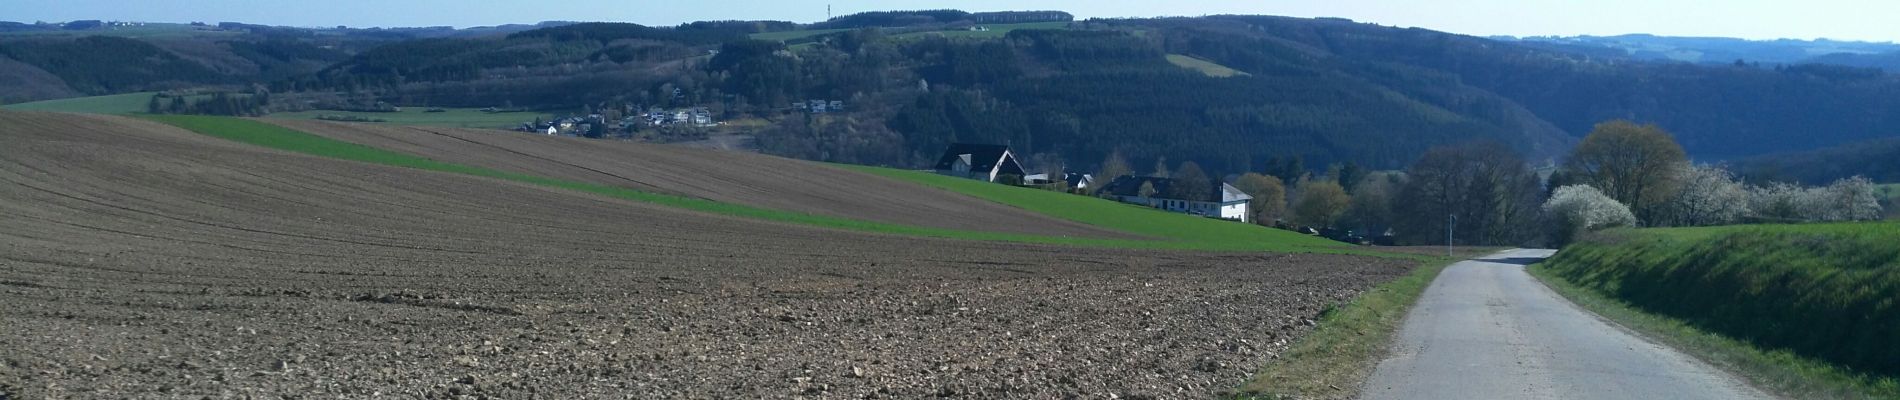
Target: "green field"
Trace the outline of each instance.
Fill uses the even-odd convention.
[[[1027,200],[1030,209],[1039,211],[1071,203],[1044,199],[1038,195],[1059,196],[1084,201],[1089,208],[1106,210],[1113,215],[1086,218],[1088,221],[1113,222],[1104,226],[1124,226],[1140,228],[1131,232],[1160,238],[1156,240],[1113,240],[1014,234],[916,227],[768,209],[646,192],[611,186],[582,183],[436,161],[411,155],[340,141],[251,120],[223,117],[172,115],[154,115],[147,118],[211,136],[271,148],[331,158],[506,180],[700,211],[780,222],[871,232],[970,240],[981,240],[1123,248],[1292,252],[1359,254],[1413,258],[1409,256],[1377,253],[1316,238],[1241,224],[1155,211],[1077,196],[990,184],[983,184],[1022,193],[1002,197]],[[1107,221],[1132,217],[1135,221]],[[1221,237],[1222,232],[1241,236]]]
[[[835,33],[850,30],[848,29],[820,29],[816,30],[801,30],[770,32],[756,33],[749,35],[749,38],[762,40],[785,41],[820,35]]]
[[[988,39],[1005,37],[1010,31],[1022,29],[1067,29],[1069,22],[1037,22],[1035,23],[1003,24],[988,24],[976,25],[989,29],[985,31],[956,30],[915,32],[893,35],[892,38],[916,38],[932,36],[940,36],[950,38],[965,38]]]
[[[1219,64],[1185,55],[1175,54],[1168,54],[1166,57],[1167,61],[1177,66],[1200,72],[1210,77],[1223,78],[1237,76],[1251,76],[1251,74],[1233,69]]]
[[[129,114],[146,112],[148,104],[154,94],[153,92],[141,92],[112,95],[72,98],[20,103],[0,106],[0,109],[19,111],[36,111],[105,114]]]
[[[1851,223],[1617,230],[1593,234],[1531,270],[1560,289],[1569,286],[1616,303],[1608,308],[1625,307],[1668,322],[1654,324],[1662,334],[1691,348],[1710,348],[1747,370],[1774,371],[1748,374],[1799,397],[1841,390],[1873,394],[1882,399],[1900,394],[1900,303],[1900,222]]]
[[[318,110],[272,113],[266,118],[297,119],[317,119],[317,115],[341,115],[384,120],[386,124],[474,128],[488,128],[503,129],[512,128],[532,121],[539,117],[545,120],[554,117],[550,114],[531,112],[500,112],[494,113],[484,112],[474,108],[444,108],[444,112],[426,113],[427,107],[402,107],[402,112],[359,112]]]
[[[839,165],[846,168],[944,189],[1060,218],[1146,236],[1174,241],[1201,244],[1210,248],[1231,249],[1258,249],[1271,251],[1350,250],[1356,247],[1317,237],[1245,223],[1192,216],[1103,199],[1044,190],[1009,186],[924,172],[860,166]]]

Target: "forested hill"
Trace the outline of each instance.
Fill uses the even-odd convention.
[[[162,57],[144,69],[176,70],[193,85],[267,85],[277,98],[438,106],[539,108],[560,113],[617,115],[634,109],[708,107],[722,120],[743,120],[766,152],[829,161],[906,166],[921,166],[948,142],[1009,143],[1039,164],[1089,168],[1117,149],[1141,166],[1194,160],[1218,175],[1280,167],[1296,156],[1310,169],[1347,161],[1376,168],[1399,168],[1433,146],[1483,140],[1503,142],[1538,163],[1556,156],[1599,121],[1620,118],[1656,123],[1673,132],[1697,160],[1716,161],[1834,146],[1900,134],[1900,78],[1872,69],[1827,65],[1768,67],[1639,61],[1418,29],[1401,29],[1341,20],[1250,16],[1076,21],[1062,12],[975,13],[939,11],[861,13],[807,25],[780,21],[709,21],[662,28],[618,23],[575,24],[489,35],[435,35],[326,45],[324,36],[279,35],[242,42],[309,46],[347,54],[277,51],[293,55],[299,73],[206,75],[185,65],[205,57]],[[86,76],[11,55],[0,61],[0,71],[21,60],[60,77]],[[840,101],[846,108],[818,113],[792,106],[813,100]],[[58,52],[0,42],[0,50],[24,48],[32,55]],[[121,91],[153,86],[134,83],[84,91]],[[183,55],[176,43],[159,50]],[[322,67],[309,67],[308,60],[331,60]]]

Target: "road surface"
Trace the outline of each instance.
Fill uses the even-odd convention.
[[[1571,304],[1524,271],[1524,266],[1550,256],[1554,251],[1517,249],[1454,264],[1437,277],[1408,315],[1390,357],[1382,361],[1362,389],[1363,399],[1772,399],[1734,377],[1672,349],[1646,341]]]

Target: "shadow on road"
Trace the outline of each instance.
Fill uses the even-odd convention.
[[[1474,261],[1493,263],[1520,265],[1520,266],[1533,264],[1546,259],[1542,257],[1504,257],[1502,258],[1497,258],[1477,259]]]

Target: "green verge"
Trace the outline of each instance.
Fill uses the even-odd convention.
[[[1238,222],[1198,217],[1158,210],[1099,198],[950,177],[927,172],[851,165],[836,165],[844,168],[933,187],[1012,206],[1055,217],[1144,236],[1205,244],[1213,248],[1248,249],[1283,252],[1342,252],[1354,250],[1353,246],[1313,236]]]
[[[15,111],[34,111],[100,114],[129,114],[145,112],[154,92],[133,93],[48,100],[4,105],[0,109]]]
[[[332,115],[356,117],[383,121],[363,123],[473,128],[508,129],[537,119],[552,120],[552,115],[535,112],[485,112],[472,108],[445,108],[440,112],[428,112],[428,107],[404,107],[400,112],[362,112],[317,110],[271,113],[266,118],[316,120],[321,115]]]
[[[575,191],[704,212],[779,222],[868,232],[969,240],[998,241],[1114,248],[1294,252],[1353,254],[1394,257],[1408,256],[1365,251],[1341,245],[1313,246],[1304,241],[1293,243],[1226,241],[1202,242],[1186,238],[1163,237],[1159,240],[1120,240],[1047,236],[918,227],[760,208],[693,198],[653,193],[618,187],[577,182],[437,161],[421,157],[328,138],[253,120],[224,117],[173,115],[148,115],[143,117],[206,135],[268,148],[330,158],[482,177]],[[1184,220],[1196,218],[1176,215]]]
[[[1406,314],[1440,273],[1448,266],[1465,258],[1490,253],[1496,249],[1469,249],[1460,253],[1458,258],[1434,257],[1423,261],[1408,274],[1396,280],[1377,286],[1347,303],[1324,312],[1315,330],[1298,340],[1285,352],[1258,372],[1233,395],[1223,397],[1235,399],[1350,399],[1357,396],[1359,387],[1389,351],[1392,337],[1403,324]]]
[[[1900,398],[1900,381],[1894,374],[1900,323],[1900,222],[1619,230],[1594,234],[1528,271],[1574,303],[1633,330],[1744,377],[1760,388],[1791,398],[1831,399]]]

